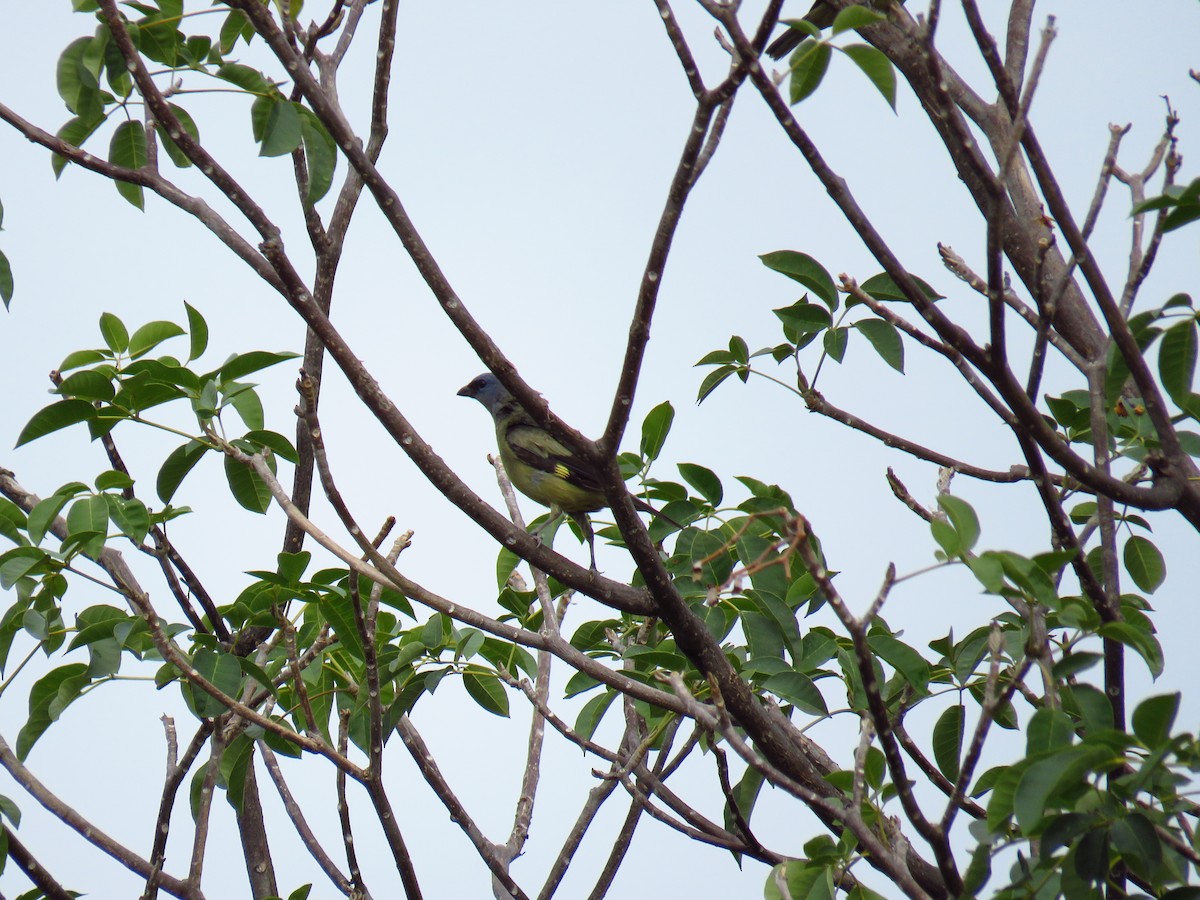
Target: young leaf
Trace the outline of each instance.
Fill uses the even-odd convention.
[[[828,708],[820,691],[811,678],[798,671],[784,671],[770,677],[762,685],[763,689],[794,705],[797,709],[811,715],[828,716]]]
[[[289,154],[300,146],[302,138],[300,119],[296,104],[282,99],[267,98],[266,116],[262,126],[260,156],[271,157]]]
[[[299,105],[301,136],[305,153],[309,185],[305,200],[308,205],[313,205],[325,196],[332,184],[337,162],[337,146],[325,127],[312,111]]]
[[[1129,538],[1125,545],[1123,555],[1125,567],[1134,582],[1141,590],[1152,593],[1164,582],[1166,573],[1165,561],[1157,548],[1151,541],[1139,535],[1134,535]]]
[[[675,411],[669,401],[664,401],[649,412],[643,421],[640,450],[643,458],[650,462],[656,459],[661,451],[671,427]]]
[[[236,501],[247,510],[262,514],[269,509],[272,498],[269,490],[257,473],[227,455],[224,459],[224,464],[227,482]]]
[[[90,401],[78,399],[69,399],[56,402],[44,408],[35,414],[20,432],[15,446],[20,446],[45,435],[77,423],[94,419],[98,411]]]
[[[35,743],[52,723],[57,720],[68,705],[79,696],[82,690],[90,681],[85,663],[74,663],[56,668],[34,683],[29,696],[29,717],[18,734],[15,747],[18,759],[24,761]]]
[[[684,480],[693,488],[713,507],[718,507],[723,499],[723,488],[717,475],[711,470],[701,465],[690,463],[680,463],[677,467]]]
[[[608,690],[588,700],[578,714],[575,724],[575,732],[589,741],[594,735],[605,713],[616,697],[616,691]]]
[[[190,441],[172,451],[164,462],[157,475],[156,490],[159,497],[165,504],[170,501],[184,478],[195,466],[209,448],[197,441]]]
[[[14,292],[14,280],[10,262],[4,253],[0,250],[0,299],[8,309]]]
[[[972,507],[965,501],[960,498],[947,494],[938,496],[938,504],[947,515],[951,523],[961,539],[962,548],[965,552],[974,548],[980,533],[980,527],[978,519]]]
[[[831,312],[836,311],[838,303],[837,291],[832,278],[824,267],[811,256],[797,251],[781,250],[760,255],[760,260],[769,268],[787,276],[809,288],[824,302]]]
[[[887,14],[864,5],[852,5],[838,12],[831,29],[833,35],[841,34],[847,31],[854,30],[887,19]]]
[[[854,327],[867,338],[869,342],[880,356],[889,366],[902,373],[904,372],[904,349],[900,334],[892,324],[881,319],[866,319],[854,323]]]
[[[56,73],[58,91],[66,106],[73,114],[87,122],[97,122],[103,115],[104,104],[96,76],[83,64],[83,56],[94,39],[90,37],[81,37],[70,43],[59,57]]]
[[[145,129],[141,121],[129,120],[118,126],[114,133],[110,143],[109,160],[112,164],[131,169],[140,169],[146,165],[148,158]],[[114,181],[116,188],[122,197],[140,210],[144,210],[143,188],[139,185],[122,181]]]
[[[889,59],[880,50],[865,44],[855,44],[840,48],[860,69],[869,79],[895,112],[896,106],[896,78],[894,69]],[[851,9],[862,9],[862,7],[851,7]]]
[[[934,727],[932,737],[932,745],[935,761],[942,774],[951,782],[955,782],[959,776],[960,760],[964,731],[964,709],[962,705],[954,705],[946,709],[939,717]]]
[[[185,301],[184,305],[188,319],[188,330],[190,337],[190,344],[188,362],[195,360],[201,356],[207,347],[208,339],[208,329],[206,321],[200,312]]]
[[[110,350],[115,354],[123,353],[128,349],[129,335],[125,325],[115,314],[105,312],[100,316],[99,325],[102,336]]]
[[[506,692],[496,676],[475,671],[468,671],[463,674],[463,682],[468,694],[485,710],[505,718],[509,717],[509,702]]]
[[[1151,697],[1141,702],[1133,712],[1132,719],[1133,732],[1148,748],[1155,749],[1166,743],[1170,737],[1170,733],[1180,706],[1181,694],[1177,692],[1172,694]]]
[[[131,358],[135,359],[145,354],[167,339],[184,334],[184,330],[177,324],[167,321],[152,321],[138,328],[129,339],[128,351]]]
[[[820,84],[827,70],[831,56],[830,46],[824,42],[807,39],[795,51],[789,61],[791,72],[789,98],[791,105],[796,105],[812,94]]]

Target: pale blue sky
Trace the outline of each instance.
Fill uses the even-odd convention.
[[[691,115],[691,96],[652,3],[402,3],[390,133],[382,164],[465,304],[566,421],[594,434],[606,417],[642,264]],[[891,498],[882,475],[891,464],[921,500],[933,497],[935,471],[806,412],[800,402],[764,382],[726,385],[697,409],[695,361],[739,332],[753,348],[778,342],[773,309],[798,298],[791,282],[764,269],[756,256],[777,249],[799,249],[862,280],[878,270],[755,96],[746,91],[735,107],[723,146],[690,201],[669,263],[633,421],[667,398],[678,412],[660,475],[674,477],[674,461],[699,462],[719,472],[731,493],[739,473],[784,485],[814,523],[846,597],[865,608],[890,560],[904,573],[932,563],[933,544],[921,524]],[[204,230],[153,196],[140,214],[99,178],[72,168],[56,184],[45,152],[0,128],[1,247],[12,262],[17,284],[11,312],[0,315],[3,448],[48,397],[45,375],[70,350],[98,343],[97,318],[106,309],[133,323],[181,316],[185,299],[209,317],[214,361],[242,349],[298,349],[303,336],[297,318]],[[1200,4],[1187,0],[1152,5],[1160,24],[1133,26],[1127,1],[1064,0],[1039,5],[1038,20],[1053,12],[1060,28],[1031,118],[1076,210],[1086,206],[1107,143],[1109,122],[1134,123],[1121,160],[1139,168],[1161,131],[1166,93],[1179,111],[1185,161],[1200,139],[1200,88],[1186,74],[1199,65]],[[493,439],[488,418],[453,393],[482,368],[439,311],[379,215],[364,200],[340,272],[333,318],[425,438],[482,495],[500,503],[485,457]],[[905,263],[970,318],[981,303],[940,268],[935,242],[948,243],[982,269],[982,228],[911,95],[901,86],[896,116],[846,60],[834,60],[827,85],[800,108],[800,118]],[[69,709],[30,756],[36,773],[102,827],[146,850],[164,753],[158,715],[168,711],[188,733],[191,719],[173,692],[117,683]],[[490,610],[495,546],[422,480],[332,373],[325,386],[324,424],[335,469],[362,522],[394,515],[417,534],[405,571],[438,592]],[[833,403],[971,462],[1002,468],[1019,461],[1012,440],[981,413],[950,370],[908,345],[908,375],[896,375],[858,343],[843,367],[826,366],[820,386]],[[449,684],[415,716],[452,779],[493,839],[507,833],[528,718],[516,697],[510,723],[486,717]],[[179,499],[197,510],[171,532],[219,595],[241,590],[247,569],[270,568],[279,542],[280,515],[260,519],[238,512],[214,467],[196,473]],[[54,89],[54,64],[60,48],[92,27],[67,4],[4,1],[0,54],[0,100],[52,132],[68,117]],[[612,895],[759,896],[766,868],[688,843],[648,820]],[[244,99],[212,94],[191,107],[206,142],[278,217],[288,246],[308,270],[287,159],[257,160]],[[486,874],[395,746],[391,768],[428,897],[487,896]],[[998,607],[957,573],[937,573],[898,588],[885,614],[916,643],[981,622]],[[1159,515],[1154,538],[1168,551],[1169,581],[1156,598],[1169,673],[1154,690],[1187,686],[1196,679],[1186,630],[1196,569],[1190,529]],[[528,853],[513,869],[522,884],[536,885],[592,782],[589,762],[555,744]],[[27,815],[21,836],[68,882],[109,898],[130,897],[139,885],[106,861],[54,849],[77,844],[4,778],[0,783]],[[954,487],[982,512],[985,546],[1036,552],[1046,542],[1032,489],[991,488],[960,478]],[[26,486],[41,493],[104,469],[101,451],[74,428],[0,457]],[[1146,306],[1196,286],[1197,229],[1173,236],[1142,295]],[[1115,187],[1094,246],[1107,273],[1122,273],[1127,253],[1126,199]],[[789,804],[766,798],[762,830],[778,849],[796,853],[809,831]],[[725,65],[706,14],[682,2],[676,10],[710,77]],[[262,375],[269,426],[290,433],[293,370],[284,366]],[[624,813],[612,809],[560,896],[582,896],[608,850],[602,840]],[[144,485],[175,440],[129,433],[121,444]],[[332,896],[298,846],[280,841],[281,890],[316,879],[315,898]],[[360,123],[370,54],[364,44],[341,75],[341,97]],[[976,80],[981,68],[950,3],[940,46]],[[301,778],[314,814],[331,795],[332,771],[310,759]],[[223,869],[215,856],[205,883],[209,897],[242,895],[240,863]],[[26,686],[0,697],[0,731],[11,741],[24,718]],[[115,599],[80,585],[67,594],[70,610]],[[368,884],[387,897],[388,866],[367,857]],[[222,801],[216,841],[232,860],[231,820]],[[0,892],[17,893],[24,882],[8,868]],[[600,567],[618,575],[628,564],[606,552]],[[692,791],[712,817],[721,813],[713,795]],[[187,850],[180,845],[169,860],[177,872]],[[317,823],[335,847],[333,820]],[[840,741],[841,725],[817,732]]]

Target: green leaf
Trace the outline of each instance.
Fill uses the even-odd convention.
[[[463,682],[468,694],[485,710],[502,717],[509,717],[509,701],[503,686],[496,676],[472,671],[468,671],[463,674]]]
[[[853,5],[839,11],[832,25],[832,34],[836,35],[886,20],[886,14],[864,5]]]
[[[29,696],[29,717],[17,736],[15,750],[20,761],[25,761],[32,747],[53,722],[57,720],[68,705],[79,696],[82,690],[90,681],[86,664],[76,663],[56,668],[34,683]]]
[[[55,391],[63,396],[92,401],[110,402],[116,395],[116,390],[109,377],[97,370],[83,370],[66,376]]]
[[[108,505],[103,495],[93,494],[78,499],[73,503],[67,513],[66,520],[69,532],[73,535],[87,533],[96,533],[102,535],[107,534],[108,514]]]
[[[45,435],[77,423],[92,420],[98,412],[90,401],[78,399],[65,399],[49,405],[35,414],[24,427],[19,435],[15,446],[21,446]]]
[[[159,471],[156,484],[156,490],[159,497],[164,503],[168,503],[172,498],[185,477],[192,470],[209,448],[196,441],[191,441],[177,448],[167,457]]]
[[[896,105],[896,78],[894,69],[890,61],[884,53],[874,47],[864,44],[855,44],[840,48],[860,69],[869,79],[895,112]],[[851,7],[843,12],[848,12],[853,9],[866,9],[862,7]]]
[[[294,464],[298,462],[298,453],[289,440],[281,434],[267,430],[258,429],[247,432],[241,440],[250,442],[256,446],[256,453],[258,447],[268,448],[281,458]]]
[[[119,124],[111,139],[108,159],[110,163],[130,169],[140,169],[147,164],[148,156],[145,129],[140,121],[130,120]],[[140,210],[144,209],[143,188],[139,185],[122,181],[114,181],[119,194]]]
[[[108,348],[115,354],[125,353],[128,348],[129,340],[129,334],[123,322],[115,314],[104,312],[99,319],[99,326],[101,334]]]
[[[1190,394],[1195,374],[1198,350],[1197,324],[1194,318],[1190,317],[1164,331],[1159,353],[1159,371],[1163,386],[1169,395],[1178,402]]]
[[[180,168],[186,168],[191,166],[192,162],[176,142],[179,136],[179,132],[171,132],[164,123],[160,123],[158,130],[161,141],[161,146],[175,165]],[[174,104],[168,104],[185,133],[198,143],[200,139],[198,127],[187,110]]]
[[[57,89],[67,108],[75,115],[88,122],[96,122],[103,117],[104,103],[96,75],[84,65],[83,56],[94,40],[90,37],[81,37],[70,43],[63,51],[58,60],[56,71]]]
[[[236,501],[244,508],[250,511],[263,514],[270,508],[272,498],[268,487],[256,472],[229,456],[224,456],[224,466],[228,485]]]
[[[649,412],[643,421],[642,428],[640,451],[643,458],[648,461],[652,461],[656,459],[661,451],[671,427],[674,416],[674,410],[669,401],[664,401]]]
[[[357,660],[364,660],[364,648],[353,607],[353,601],[348,597],[339,597],[327,600],[321,604],[321,611],[332,627],[342,646]],[[438,615],[434,619],[441,619]]]
[[[337,149],[336,144],[325,127],[312,111],[303,106],[299,106],[301,134],[304,150],[309,182],[306,203],[311,206],[324,197],[331,187],[337,163]]]
[[[1073,743],[1075,735],[1073,720],[1064,711],[1047,708],[1038,709],[1029,721],[1026,730],[1026,755],[1030,757],[1043,753],[1057,751],[1069,746]]]
[[[907,301],[907,297],[892,278],[886,272],[870,277],[860,285],[861,289],[876,300],[885,301]],[[931,286],[921,279],[910,274],[913,280],[929,300],[934,301],[942,299],[942,295],[938,294]]]
[[[188,362],[198,359],[204,352],[207,347],[208,339],[208,329],[206,321],[200,312],[185,301],[185,308],[188,320],[188,330],[190,337],[190,342]]]
[[[226,797],[231,806],[240,813],[243,807],[247,772],[252,761],[253,743],[242,733],[232,741],[220,758],[220,772],[226,786]]]
[[[932,747],[935,761],[942,774],[952,783],[957,781],[960,769],[960,761],[964,732],[964,707],[959,704],[947,708],[939,717],[934,726],[932,737]]]
[[[585,739],[591,740],[605,713],[612,703],[616,696],[616,692],[607,690],[587,700],[580,712],[575,723],[575,732]]]
[[[1163,653],[1158,641],[1151,633],[1126,621],[1105,623],[1097,630],[1101,637],[1110,638],[1134,649],[1142,658],[1155,680],[1163,672]]]
[[[880,319],[867,319],[853,323],[853,327],[863,334],[879,355],[889,366],[902,373],[904,372],[904,348],[899,332],[891,323]]]
[[[874,653],[890,665],[904,677],[918,694],[923,693],[927,690],[930,677],[929,664],[915,649],[902,642],[892,635],[881,631],[873,631],[868,638],[868,643]]]
[[[0,587],[8,591],[23,578],[46,563],[50,558],[47,552],[38,548],[21,546],[12,549],[0,555]]]
[[[109,516],[113,523],[136,544],[140,545],[150,530],[150,516],[145,504],[136,498],[125,498],[109,494],[101,495],[107,501]]]
[[[39,502],[29,513],[27,531],[30,541],[35,545],[40,544],[45,535],[50,531],[53,523],[63,508],[71,499],[71,495],[59,492]]]
[[[791,342],[799,344],[805,340],[806,336],[828,329],[832,323],[831,315],[825,307],[816,304],[808,303],[802,300],[788,307],[773,310],[774,314],[782,321],[785,337]]]
[[[823,348],[830,358],[839,363],[843,361],[848,344],[849,334],[849,329],[845,327],[832,327],[823,334]]]
[[[723,498],[723,487],[717,475],[711,470],[701,465],[689,463],[681,463],[676,466],[684,480],[693,488],[714,508],[719,506]]]
[[[792,55],[789,61],[791,74],[790,81],[790,104],[796,105],[812,94],[820,84],[827,70],[831,56],[831,50],[828,44],[807,38]]]
[[[0,300],[2,300],[7,310],[14,292],[14,280],[11,265],[6,255],[0,250]]]
[[[220,368],[220,375],[223,381],[227,382],[236,380],[246,375],[269,367],[288,360],[298,358],[300,354],[292,352],[280,352],[252,351],[244,354],[236,354],[230,357]]]
[[[266,95],[271,93],[273,89],[271,82],[258,71],[248,66],[237,64],[227,64],[221,66],[216,72],[216,77],[235,85],[253,94]],[[256,134],[256,140],[261,140],[260,136]]]
[[[1135,583],[1141,590],[1152,593],[1164,582],[1166,573],[1165,561],[1159,550],[1151,541],[1139,535],[1129,537],[1124,547],[1123,558],[1125,567]]]
[[[947,494],[938,496],[938,505],[946,514],[950,522],[959,536],[963,551],[970,551],[977,543],[980,533],[980,527],[978,519],[972,507],[965,501],[960,498]]]
[[[1013,801],[1013,811],[1025,835],[1035,837],[1048,812],[1055,807],[1070,806],[1072,798],[1085,783],[1087,775],[1114,762],[1112,751],[1104,747],[1077,745],[1035,762],[1023,771],[1018,780]]]
[[[265,98],[255,102],[268,104],[262,130],[260,157],[273,157],[289,154],[301,145],[302,137],[300,118],[296,104],[285,100],[278,100],[274,98]]]
[[[219,33],[219,40],[220,50],[223,55],[231,52],[239,38],[243,38],[248,43],[255,33],[251,24],[245,15],[239,10],[233,10],[226,16]]]
[[[59,371],[63,372],[86,365],[111,360],[112,354],[106,351],[96,350],[80,350],[69,353],[58,366]]]
[[[832,278],[824,267],[811,256],[797,251],[781,250],[760,255],[760,259],[767,267],[788,277],[806,286],[822,300],[831,312],[836,311],[838,304],[838,297],[836,288]]]
[[[786,702],[790,703],[801,711],[811,715],[828,716],[828,708],[821,693],[811,678],[796,670],[781,672],[766,679],[762,686],[764,690],[774,694]]]
[[[1163,862],[1162,844],[1154,825],[1141,813],[1134,812],[1122,819],[1117,820],[1110,830],[1113,845],[1132,871],[1144,879],[1153,879],[1161,876],[1160,868]]]
[[[1154,696],[1139,703],[1132,716],[1132,726],[1134,734],[1149,748],[1154,749],[1167,743],[1180,706],[1181,696],[1178,692],[1173,694]]]
[[[167,339],[184,334],[184,330],[177,324],[167,321],[154,321],[146,324],[137,329],[129,340],[128,351],[131,359],[135,359],[145,354]]]
[[[256,391],[251,386],[226,384],[226,402],[235,409],[248,429],[258,432],[263,430],[265,422],[264,412],[261,401]]]
[[[731,366],[721,366],[707,374],[703,379],[697,394],[697,404],[701,403],[725,380],[738,371],[737,367]]]
[[[56,134],[63,141],[78,148],[99,128],[105,119],[86,120],[78,117],[74,117],[61,126]],[[65,156],[54,154],[51,160],[52,169],[57,179],[69,161]]]

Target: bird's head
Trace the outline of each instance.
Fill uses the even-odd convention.
[[[497,415],[504,406],[512,400],[512,396],[492,373],[488,372],[478,376],[456,393],[461,396],[477,399],[493,416]]]

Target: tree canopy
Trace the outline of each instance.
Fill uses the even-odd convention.
[[[548,10],[481,11],[479,22],[386,0],[72,1],[71,34],[0,89],[5,138],[89,212],[63,219],[25,202],[0,209],[0,294],[14,322],[46,322],[8,330],[5,424],[18,447],[0,462],[0,751],[5,891],[32,897],[137,889],[145,897],[255,896],[629,896],[650,886],[705,896],[716,882],[773,898],[1197,896],[1195,709],[1186,606],[1200,502],[1194,243],[1200,188],[1183,161],[1199,75],[1172,52],[1156,54],[1173,78],[1138,125],[1073,125],[1076,109],[1119,99],[1089,94],[1089,71],[1134,69],[1157,48],[1115,41],[1072,74],[1054,64],[1072,29],[1096,25],[1022,0],[998,6],[820,0],[804,20],[781,3],[651,2],[564,31]],[[589,568],[581,529],[515,494],[485,418],[453,392],[482,369],[500,379],[538,441],[587,471],[599,570]],[[85,291],[58,304],[27,264],[30,234]],[[27,3],[1,41],[11,57],[57,14]],[[13,99],[54,88],[57,109]]]

